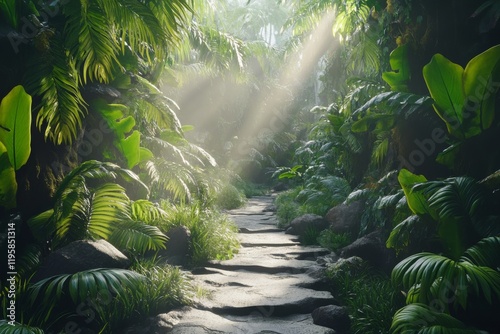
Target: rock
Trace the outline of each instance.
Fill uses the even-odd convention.
[[[300,314],[281,317],[274,317],[271,309],[264,307],[255,310],[242,316],[220,315],[204,310],[200,310],[188,307],[185,307],[180,310],[172,311],[166,314],[161,314],[156,317],[151,318],[149,322],[141,327],[137,325],[123,332],[126,334],[162,334],[166,333],[175,334],[206,334],[210,333],[253,334],[305,333],[312,334],[336,334],[333,330],[325,327],[314,325],[310,314]]]
[[[124,330],[124,334],[156,334],[171,333],[172,329],[179,321],[183,314],[188,312],[192,309],[189,307],[185,307],[168,313],[160,314],[154,317],[148,318],[145,322],[140,324],[134,325]]]
[[[308,229],[315,229],[321,231],[328,227],[328,222],[322,217],[318,215],[314,214],[306,214],[296,218],[291,222],[289,227],[286,231],[287,234],[298,235],[304,235]]]
[[[187,227],[183,226],[177,226],[170,229],[166,234],[168,238],[165,254],[168,257],[176,257],[183,258],[187,259],[190,253],[191,233]]]
[[[395,255],[393,250],[386,247],[385,242],[387,238],[380,230],[378,230],[358,239],[351,244],[345,247],[340,250],[340,256],[344,258],[355,256],[359,257],[376,267],[387,271],[392,269],[395,263]]]
[[[100,268],[127,268],[130,264],[129,259],[111,244],[104,240],[91,241],[89,240],[79,240],[71,243],[49,254],[31,281],[36,282],[55,275],[68,274],[72,274],[83,271]]]
[[[347,204],[341,204],[336,206],[329,210],[325,218],[330,225],[330,229],[334,232],[339,234],[346,233],[355,238],[359,233],[364,206],[363,202],[359,201],[357,201]]]
[[[349,333],[350,329],[351,323],[348,312],[346,307],[339,306],[335,305],[329,305],[327,306],[323,306],[316,309],[312,312],[313,322],[314,324],[330,328],[335,330],[339,334],[345,333]]]

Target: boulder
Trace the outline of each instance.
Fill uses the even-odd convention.
[[[346,307],[339,306],[335,305],[329,305],[327,306],[323,306],[316,309],[312,312],[313,322],[314,324],[330,328],[335,330],[337,334],[349,333],[350,331],[351,321]]]
[[[345,233],[349,234],[352,237],[356,237],[359,233],[361,223],[361,219],[364,209],[364,205],[362,201],[357,201],[347,204],[343,203],[332,208],[328,212],[325,217],[330,225],[330,229],[336,233],[340,234]]]
[[[387,236],[382,231],[378,230],[358,239],[351,244],[345,247],[340,250],[340,255],[342,258],[346,258],[354,256],[358,256],[372,265],[383,270],[388,271],[392,269],[395,263],[395,254],[393,250],[386,247],[386,242]]]
[[[167,263],[174,265],[182,265],[186,263],[189,257],[190,251],[191,235],[190,231],[187,227],[183,226],[177,226],[170,229],[166,234],[168,238],[166,245],[166,250],[160,251],[160,255],[167,258]]]
[[[100,268],[127,268],[130,264],[130,260],[110,243],[104,240],[91,241],[89,240],[79,240],[71,243],[49,254],[33,278],[32,282],[36,282],[55,275],[68,274],[72,274],[83,271]]]
[[[322,231],[328,227],[328,222],[322,217],[318,215],[314,214],[306,214],[293,219],[286,231],[287,234],[297,235],[301,236],[305,235],[306,231],[310,229],[314,229],[318,231]]]

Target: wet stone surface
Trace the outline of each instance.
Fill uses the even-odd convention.
[[[162,329],[151,324],[151,333],[200,334],[208,333],[289,334],[332,334],[336,332],[331,329],[313,324],[311,313],[317,307],[336,304],[330,292],[321,290],[321,279],[308,273],[319,271],[320,267],[315,258],[330,254],[327,250],[317,247],[305,247],[300,245],[295,236],[285,234],[283,230],[277,228],[275,214],[267,209],[272,206],[273,199],[270,195],[251,198],[245,207],[228,212],[240,229],[239,238],[242,246],[239,253],[232,260],[222,261],[213,261],[204,267],[193,270],[192,275],[195,285],[199,286],[204,293],[196,299],[194,307],[187,307],[155,317],[163,324],[168,324]]]

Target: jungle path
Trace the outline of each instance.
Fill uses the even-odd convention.
[[[243,208],[230,211],[230,215],[239,228],[240,251],[233,259],[225,261],[212,261],[206,266],[193,271],[194,282],[205,292],[196,301],[196,305],[165,314],[165,319],[172,327],[169,333],[182,334],[226,333],[237,334],[241,333],[256,334],[318,334],[335,333],[331,329],[313,324],[311,313],[317,307],[333,304],[334,300],[330,293],[322,290],[319,272],[321,266],[315,261],[316,257],[330,253],[320,247],[304,247],[299,244],[295,236],[289,235],[276,227],[276,218],[270,208],[274,199],[270,196],[252,197]]]

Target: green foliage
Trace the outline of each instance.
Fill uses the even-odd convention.
[[[326,275],[333,290],[333,294],[338,298],[340,303],[347,306],[351,317],[351,332],[357,334],[365,334],[388,333],[391,325],[392,316],[397,309],[403,304],[399,291],[396,287],[386,275],[374,272],[364,263],[354,263],[346,265],[338,266],[334,265],[327,269]]]
[[[321,231],[314,227],[310,226],[304,231],[304,233],[299,236],[299,241],[304,245],[318,245],[318,238],[320,237]]]
[[[87,161],[74,170],[65,178],[56,192],[54,208],[31,218],[28,224],[38,240],[44,242],[50,242],[54,248],[60,247],[72,241],[84,239],[107,239],[119,248],[132,252],[143,253],[149,250],[157,250],[163,248],[166,238],[157,228],[132,219],[132,204],[123,187],[115,183],[107,183],[101,181],[117,179],[121,176],[128,181],[132,180],[137,184],[145,187],[135,174],[113,164],[94,161]],[[94,184],[95,180],[99,180],[103,183]],[[136,204],[135,208],[136,216],[138,209]]]
[[[334,176],[327,176],[323,177],[319,176],[311,176],[309,180],[305,183],[305,188],[300,191],[296,198],[297,201],[303,205],[304,211],[321,215],[325,215],[329,209],[343,202],[351,191],[349,183],[345,179]]]
[[[460,140],[476,136],[491,126],[494,118],[496,93],[499,89],[495,85],[500,75],[500,66],[496,66],[500,61],[500,46],[495,46],[473,58],[467,65],[465,69],[458,65],[453,63],[440,54],[436,54],[423,70],[424,77],[431,96],[434,100],[434,109],[446,124],[449,134]]]
[[[386,72],[382,73],[382,79],[390,85],[392,91],[403,92],[408,92],[408,82],[411,76],[410,70],[410,66],[408,58],[408,45],[405,44],[398,47],[390,53],[390,65],[393,71],[391,72]]]
[[[232,258],[239,248],[239,243],[237,237],[238,230],[235,224],[225,215],[216,211],[203,207],[198,203],[176,205],[163,201],[161,205],[167,214],[167,220],[158,225],[161,230],[166,232],[171,228],[175,226],[184,226],[191,232],[190,241],[190,261],[192,265],[199,265],[204,263],[209,260],[222,260]]]
[[[17,182],[15,176],[15,171],[25,165],[31,153],[31,96],[27,94],[22,86],[16,86],[4,97],[0,103],[0,206],[11,209],[16,207]]]
[[[0,333],[5,334],[44,334],[44,331],[42,329],[17,323],[12,324],[8,322],[6,321],[8,320],[0,320]]]
[[[31,151],[31,96],[27,94],[22,86],[16,86],[10,91],[8,95],[3,98],[0,104],[0,140],[6,147],[10,162],[15,171],[21,168],[27,161],[30,155]]]
[[[467,328],[467,326],[455,318],[445,313],[440,312],[424,304],[419,303],[415,303],[406,306],[395,313],[391,329],[391,333],[397,334],[402,333],[427,334],[486,334],[486,332]]]
[[[342,233],[340,234],[328,229],[325,230],[321,231],[320,235],[316,238],[319,245],[327,249],[329,249],[335,252],[344,247],[348,245],[353,241],[350,235],[346,233]]]
[[[227,184],[227,185],[223,187],[219,193],[218,193],[216,198],[215,203],[219,208],[229,210],[233,209],[238,208],[244,205],[246,200],[244,194],[231,184]]]
[[[405,169],[401,169],[398,176],[398,180],[405,194],[406,199],[409,207],[413,213],[418,214],[431,214],[431,216],[435,217],[434,212],[430,210],[429,205],[424,195],[420,192],[414,191],[413,187],[416,185],[427,181],[424,175],[416,175]]]
[[[44,0],[38,3],[30,2],[34,9],[30,16],[23,13],[10,11],[9,16],[11,23],[15,26],[22,18],[29,18],[44,27],[28,47],[21,50],[30,65],[26,78],[30,92],[41,98],[41,104],[37,114],[37,125],[46,138],[57,144],[70,143],[75,139],[87,114],[87,107],[82,95],[83,86],[90,83],[109,83],[125,69],[139,72],[129,66],[133,62],[151,66],[165,59],[167,47],[174,45],[178,41],[191,8],[188,1],[180,0],[165,2],[153,1],[146,3],[138,1],[128,1],[125,7],[118,1],[72,1],[64,3],[50,4]],[[45,6],[55,15],[41,17],[41,13],[46,13]],[[134,60],[126,61],[125,55]]]
[[[276,214],[278,221],[278,227],[284,227],[290,224],[291,221],[302,213],[300,206],[295,200],[297,196],[301,190],[301,188],[295,188],[278,194],[275,200],[275,204],[277,209]]]
[[[500,297],[500,273],[491,267],[495,263],[474,263],[468,254],[472,252],[484,259],[485,253],[482,247],[493,244],[496,252],[500,251],[498,237],[492,237],[483,241],[470,249],[457,261],[452,260],[443,256],[431,253],[421,253],[410,256],[399,263],[393,270],[392,278],[397,284],[401,284],[408,291],[407,302],[412,303],[417,302],[429,304],[432,300],[439,300],[444,296],[450,296],[450,305],[444,305],[447,311],[449,306],[466,308],[469,293],[473,293],[491,304],[493,299]]]
[[[144,279],[138,282],[125,294],[115,297],[104,303],[96,303],[96,313],[98,316],[98,321],[103,329],[103,333],[114,333],[122,331],[126,326],[135,324],[150,316],[155,316],[161,313],[165,313],[179,306],[190,304],[190,299],[193,293],[193,288],[185,274],[179,268],[170,266],[160,266],[153,260],[139,260],[132,265],[131,269],[144,276]]]
[[[141,161],[140,132],[136,130],[132,131],[135,125],[135,119],[131,116],[124,117],[127,107],[123,105],[112,104],[108,104],[103,100],[96,100],[91,103],[92,108],[98,112],[106,121],[110,129],[114,132],[115,136],[114,144],[125,158],[128,168],[132,168]]]

